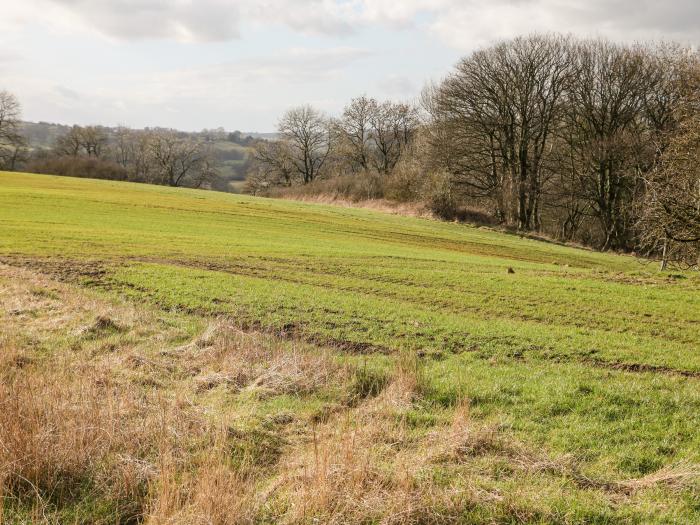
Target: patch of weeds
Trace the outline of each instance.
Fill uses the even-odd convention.
[[[81,332],[82,336],[87,339],[93,339],[105,337],[118,334],[123,332],[127,329],[119,324],[117,322],[106,316],[98,316],[95,320],[93,324],[85,328]]]
[[[36,286],[30,288],[30,292],[33,296],[41,298],[56,300],[60,300],[60,295],[54,290],[48,288],[44,288]]]
[[[352,405],[360,400],[375,397],[381,393],[388,383],[389,379],[388,374],[382,370],[377,370],[366,365],[355,370],[350,388],[349,400]]]
[[[396,415],[397,419],[406,424],[409,428],[422,429],[434,427],[439,422],[440,418],[435,413],[421,410],[415,410],[411,409]]]
[[[279,459],[286,441],[277,431],[268,429],[261,425],[248,428],[229,428],[228,436],[230,456],[234,466],[242,471],[249,470],[254,471],[262,467],[270,467],[275,465]]]

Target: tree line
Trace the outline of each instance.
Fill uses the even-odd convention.
[[[123,127],[111,128],[100,126],[73,126],[64,130],[46,147],[31,147],[23,131],[20,105],[15,96],[5,91],[0,91],[0,169],[11,171],[21,169],[30,172],[69,176],[129,181],[180,187],[202,188],[214,188],[225,185],[219,179],[221,161],[232,160],[245,161],[245,150],[238,149],[224,150],[215,148],[216,143],[230,142],[242,146],[249,146],[258,140],[237,132],[228,133],[221,129],[190,133],[161,128],[138,130]]]
[[[120,127],[112,131],[99,126],[73,126],[69,132],[59,137],[51,149],[37,155],[28,165],[29,171],[55,174],[131,181],[170,186],[199,188],[211,182],[217,175],[215,162],[210,148],[205,143],[173,130],[162,129],[148,130],[136,130]]]
[[[632,251],[697,267],[700,248],[700,58],[694,50],[673,43],[621,44],[602,39],[581,39],[556,35],[533,35],[494,43],[465,56],[444,79],[426,87],[417,102],[380,101],[364,94],[350,101],[339,115],[331,117],[308,105],[291,109],[280,118],[276,140],[259,140],[218,129],[196,135],[163,129],[138,130],[75,125],[56,139],[50,148],[31,151],[21,132],[20,105],[12,94],[0,90],[0,168],[191,187],[216,187],[217,156],[212,154],[212,140],[228,140],[254,148],[253,160],[247,163],[246,192],[259,195],[331,193],[353,199],[383,198],[423,203],[442,219],[470,218],[522,232],[536,232],[567,242],[576,242],[606,250]]]
[[[476,210],[507,227],[526,232],[540,232],[567,242],[574,241],[606,250],[636,251],[697,265],[700,244],[700,59],[695,51],[672,43],[626,45],[602,39],[589,40],[555,35],[533,35],[500,42],[466,55],[442,81],[427,86],[416,104],[381,102],[363,95],[351,101],[339,116],[331,119],[309,105],[290,110],[279,120],[279,140],[259,144],[249,179],[249,192],[264,193],[281,188],[307,185],[309,191],[352,187],[347,178],[374,183],[377,195],[429,200],[443,216],[455,216],[460,208]]]

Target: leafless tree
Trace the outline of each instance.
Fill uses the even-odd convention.
[[[21,107],[16,97],[7,91],[3,90],[0,93],[0,166],[5,169],[14,170],[18,161],[24,157],[26,153],[26,141],[20,131]]]
[[[600,225],[603,236],[602,249],[628,247],[634,218],[630,214],[632,201],[639,189],[639,171],[650,151],[647,130],[643,118],[647,93],[655,89],[653,69],[644,50],[627,47],[602,40],[580,42],[575,46],[576,74],[568,86],[567,110],[565,116],[566,136],[574,170],[579,181],[581,197],[590,204],[592,213]]]
[[[87,155],[91,157],[101,157],[104,149],[107,143],[108,139],[105,129],[99,126],[87,126],[82,129],[80,134],[82,147]]]
[[[320,175],[329,156],[333,145],[332,134],[328,120],[321,112],[307,105],[288,110],[280,121],[278,129],[282,139],[288,143],[289,161],[295,170],[300,176],[304,184],[311,182]]]
[[[54,146],[54,150],[57,155],[68,156],[77,156],[81,153],[82,145],[81,129],[80,126],[74,125],[67,133],[57,138],[56,142]]]
[[[14,138],[19,134],[19,129],[21,113],[21,107],[16,97],[7,91],[3,90],[0,93],[0,144],[11,143]]]
[[[253,159],[253,164],[249,170],[249,176],[254,177],[256,182],[255,188],[259,191],[264,187],[275,186],[291,186],[298,179],[300,179],[300,175],[292,161],[290,146],[286,141],[275,140],[273,141],[260,141],[256,144]]]
[[[55,145],[54,150],[61,155],[72,156],[85,155],[90,157],[101,158],[108,141],[108,137],[105,129],[99,126],[87,126],[85,127],[74,125],[68,133],[58,138]]]
[[[192,140],[179,137],[176,133],[168,131],[159,131],[151,134],[149,138],[149,147],[155,168],[156,182],[162,184],[177,187],[177,186],[200,187],[206,182],[210,181],[216,174],[211,154],[203,144]]]
[[[351,171],[366,171],[370,168],[372,160],[372,123],[376,122],[379,105],[375,99],[364,95],[353,99],[345,108],[342,115],[337,124],[341,141],[340,147],[346,159]]]
[[[550,172],[548,168],[550,140],[559,121],[565,87],[573,74],[570,57],[570,47],[566,38],[551,36],[531,36],[517,38],[476,52],[461,61],[454,72],[436,90],[436,101],[431,104],[436,125],[442,130],[435,135],[447,143],[439,147],[450,152],[444,158],[443,168],[452,173],[468,194],[473,197],[490,199],[498,216],[521,229],[539,228],[542,189]]]
[[[385,175],[391,173],[409,146],[419,126],[418,109],[408,104],[387,102],[375,106],[374,110],[369,114],[370,138],[373,144],[372,163],[378,172]]]
[[[644,176],[645,190],[640,209],[639,233],[642,245],[651,253],[661,254],[663,268],[672,261],[700,268],[700,62],[696,54],[687,53],[678,71],[677,97],[673,105],[673,119],[676,125],[672,131],[654,169]]]
[[[124,126],[118,126],[114,133],[114,142],[112,148],[112,156],[117,164],[125,168],[129,167],[133,161],[133,139],[135,132]]]
[[[20,165],[24,165],[29,159],[29,150],[27,141],[23,136],[19,135],[15,137],[13,142],[2,147],[0,147],[0,165],[4,170],[13,171],[17,170]]]

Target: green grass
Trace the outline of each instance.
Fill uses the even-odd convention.
[[[652,265],[628,256],[597,253],[473,227],[351,209],[154,186],[0,172],[0,257],[7,262],[53,271],[75,268],[69,275],[106,293],[193,317],[227,316],[246,328],[259,328],[321,345],[333,345],[355,362],[369,361],[379,368],[405,352],[419,355],[425,369],[427,396],[411,420],[426,426],[461,399],[469,399],[473,416],[497,423],[524,442],[557,455],[571,454],[580,459],[586,476],[616,480],[640,477],[677,462],[700,462],[700,278],[694,273],[661,274]],[[672,514],[678,523],[700,520],[700,500],[695,492],[663,492],[649,494],[645,508],[602,509],[600,523],[665,521]],[[300,401],[279,398],[256,405],[256,410],[298,409]],[[578,517],[586,516],[586,501],[551,504],[581,508]],[[90,264],[105,270],[96,277],[88,272]]]

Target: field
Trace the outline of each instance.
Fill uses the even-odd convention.
[[[0,522],[25,523],[698,523],[700,512],[700,276],[691,272],[657,272],[657,267],[632,257],[592,252],[469,226],[350,209],[218,193],[101,181],[0,172]]]

